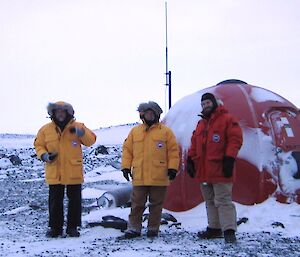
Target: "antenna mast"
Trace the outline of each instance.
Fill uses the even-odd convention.
[[[168,66],[168,35],[167,12],[167,2],[165,2],[165,14],[166,36],[166,74],[165,72],[166,78],[166,84],[164,85],[168,86],[169,90],[168,91],[169,105],[169,109],[170,109],[172,104],[171,101],[171,71],[169,71]]]

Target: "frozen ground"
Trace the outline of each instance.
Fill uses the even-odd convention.
[[[28,136],[0,135],[0,256],[68,256],[72,257],[89,256],[210,256],[300,256],[300,206],[294,203],[289,205],[277,203],[272,197],[264,203],[253,206],[245,206],[237,204],[238,219],[245,217],[249,220],[238,227],[238,243],[231,245],[226,245],[222,239],[216,239],[211,241],[199,240],[195,234],[206,227],[205,205],[201,204],[192,210],[178,213],[164,211],[172,214],[182,225],[176,226],[171,222],[167,225],[162,225],[160,237],[153,239],[144,237],[126,241],[116,239],[123,233],[115,229],[99,227],[89,227],[87,222],[100,221],[104,215],[114,215],[126,219],[130,208],[100,209],[96,207],[96,200],[102,193],[126,182],[118,169],[121,152],[121,145],[131,126],[125,126],[97,131],[98,137],[97,144],[91,148],[84,149],[86,177],[83,192],[83,224],[80,238],[67,238],[49,239],[45,238],[48,217],[47,206],[48,189],[44,182],[43,165],[35,156],[32,146],[33,137]],[[108,150],[109,154],[101,154],[97,153],[98,146],[101,142],[101,137],[105,139],[104,143]],[[23,164],[13,165],[10,160],[12,155],[18,156]]]

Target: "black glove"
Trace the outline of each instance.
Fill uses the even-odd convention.
[[[75,134],[74,133],[79,137],[80,137],[84,136],[85,132],[85,130],[77,127],[71,127],[69,131],[70,131],[71,134]]]
[[[195,170],[194,163],[190,156],[188,156],[187,161],[187,171],[188,173],[191,178],[194,178],[195,176],[196,171]]]
[[[57,152],[52,153],[50,152],[51,153],[46,153],[42,154],[41,159],[45,162],[49,162],[49,163],[55,160],[58,154]]]
[[[234,165],[235,159],[235,158],[228,156],[224,156],[223,161],[223,173],[226,178],[230,178],[232,176],[233,172]]]
[[[132,179],[132,175],[130,169],[124,168],[126,169],[122,169],[123,174],[124,178],[128,181],[130,181],[129,175]]]
[[[173,169],[168,169],[168,174],[169,180],[174,180],[176,176],[177,172],[177,170]]]

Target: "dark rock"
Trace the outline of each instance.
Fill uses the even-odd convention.
[[[164,219],[161,219],[161,220],[160,224],[163,225],[168,225],[168,221]]]
[[[248,222],[248,218],[244,217],[242,218],[240,218],[237,222],[237,226],[241,225],[240,224]]]
[[[106,155],[110,154],[108,152],[107,146],[106,148],[104,145],[103,145],[99,145],[95,150],[95,155],[101,154]]]
[[[172,215],[168,213],[162,213],[161,217],[161,221],[165,224],[165,222],[171,221],[173,222],[177,222],[177,219]],[[143,222],[149,219],[149,213],[145,213],[147,214],[143,214]]]
[[[123,233],[127,228],[127,221],[121,218],[110,215],[109,215],[101,217],[104,219],[100,222],[92,222],[88,223],[90,227],[101,226],[105,228],[113,228],[121,230]]]
[[[20,158],[16,155],[11,155],[10,154],[9,159],[13,165],[22,165],[22,162]]]
[[[149,213],[145,213],[147,214],[143,214],[143,219],[142,220],[143,222],[149,219]]]
[[[285,226],[280,222],[273,222],[271,225],[274,227],[278,227],[285,228]]]
[[[181,226],[181,222],[175,222],[171,224],[170,223],[169,228],[173,227],[180,228]]]
[[[167,221],[177,222],[177,219],[172,215],[168,213],[162,213],[162,218],[166,220]]]
[[[30,203],[29,206],[31,209],[36,210],[46,210],[46,208],[38,204],[34,203]]]
[[[0,159],[3,158],[7,158],[7,156],[6,155],[1,153],[0,155]]]

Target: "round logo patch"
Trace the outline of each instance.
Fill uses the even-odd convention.
[[[157,144],[157,148],[163,148],[164,147],[164,143],[162,141],[158,141]]]
[[[72,145],[73,147],[77,147],[78,143],[77,141],[72,141]]]
[[[213,142],[219,142],[220,140],[220,135],[216,134],[214,134],[212,138],[213,140]]]

